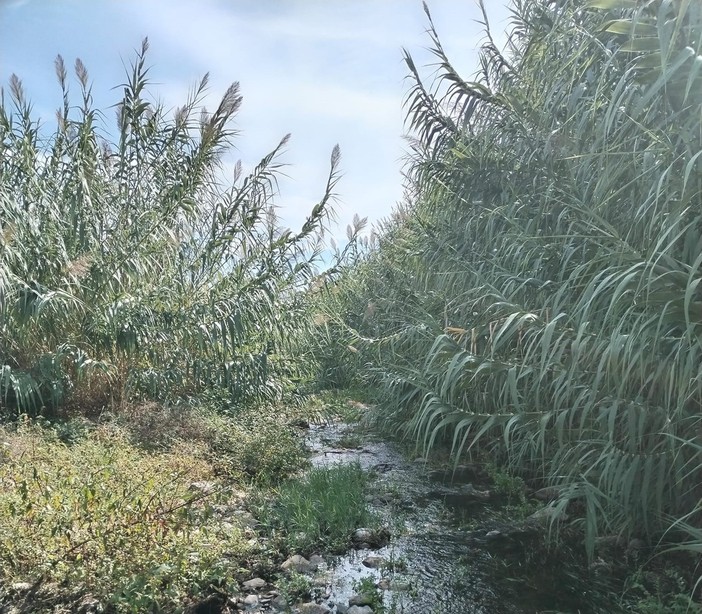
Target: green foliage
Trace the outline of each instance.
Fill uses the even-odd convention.
[[[119,612],[169,611],[181,606],[187,596],[195,595],[213,585],[229,590],[233,575],[251,550],[243,530],[233,525],[226,527],[212,517],[212,505],[225,499],[226,489],[219,486],[210,493],[192,489],[193,482],[214,480],[209,464],[190,454],[185,444],[161,455],[145,453],[130,445],[120,429],[99,426],[88,436],[67,447],[51,430],[22,422],[14,432],[0,432],[5,453],[0,469],[0,577],[3,585],[18,581],[57,583],[68,595],[90,593]]]
[[[235,481],[260,485],[273,484],[299,471],[307,462],[304,444],[296,429],[287,424],[295,414],[279,407],[266,405],[252,406],[224,413],[219,404],[195,402],[195,406],[181,405],[168,408],[152,403],[135,405],[121,413],[117,421],[129,435],[132,443],[149,451],[170,451],[187,441],[191,453],[210,463],[218,475]]]
[[[688,614],[700,611],[700,606],[691,599],[687,584],[674,568],[668,568],[660,575],[638,571],[627,579],[625,600],[629,605],[630,609],[641,614],[656,614],[664,611],[673,614]],[[651,581],[647,576],[654,576]]]
[[[356,593],[365,597],[367,601],[367,605],[369,605],[374,613],[382,614],[385,610],[382,594],[376,585],[374,577],[370,576],[366,576],[353,582],[353,586]]]
[[[243,101],[236,83],[228,88],[213,112],[205,111],[203,101],[208,92],[208,76],[195,86],[183,105],[172,112],[154,101],[146,60],[148,45],[145,40],[129,68],[117,108],[116,126],[93,107],[88,71],[79,59],[75,68],[80,102],[71,104],[68,73],[60,55],[55,64],[63,99],[54,133],[34,117],[20,80],[14,74],[0,99],[0,316],[0,406],[7,412],[37,414],[61,408],[120,407],[130,399],[172,400],[214,387],[223,388],[238,401],[279,399],[310,368],[301,356],[293,361],[292,352],[311,325],[305,291],[316,274],[319,245],[337,175],[339,150],[334,148],[326,190],[298,233],[279,226],[274,207],[280,153],[288,141],[286,137],[249,172],[227,163],[235,133],[231,125]]]
[[[577,511],[591,556],[598,531],[657,539],[672,522],[681,531],[699,524],[702,460],[699,436],[702,400],[701,233],[702,159],[700,73],[702,14],[697,3],[580,2],[576,0],[554,3],[526,0],[515,3],[508,51],[500,52],[488,31],[476,80],[466,82],[451,66],[429,16],[429,30],[438,79],[428,86],[409,53],[405,57],[412,83],[406,100],[407,122],[414,135],[407,171],[407,199],[381,227],[376,247],[364,255],[337,292],[347,307],[343,343],[350,346],[384,396],[380,420],[429,449],[447,446],[456,457],[480,450],[507,462],[512,472],[529,474],[560,488],[562,506]],[[690,531],[689,549],[700,551],[699,535]],[[365,319],[362,305],[374,305]]]
[[[309,553],[318,548],[334,551],[343,551],[350,545],[352,535],[355,529],[369,526],[373,519],[368,509],[365,497],[368,477],[358,464],[340,464],[334,466],[313,468],[302,478],[283,483],[277,490],[273,501],[262,504],[259,514],[261,521],[272,534],[280,536],[290,551]]]
[[[212,432],[210,459],[218,472],[240,480],[252,481],[260,485],[275,484],[299,471],[307,463],[306,452],[302,439],[294,428],[281,423],[281,419],[285,414],[278,408],[256,408],[241,412],[234,417],[225,418],[214,416],[210,416],[208,425]]]
[[[291,605],[311,596],[313,585],[311,578],[303,574],[292,571],[287,575],[281,578],[276,583],[281,595],[286,599],[287,603]]]

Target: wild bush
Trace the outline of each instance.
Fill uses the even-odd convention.
[[[211,491],[191,488],[194,483],[216,484],[210,464],[189,453],[185,445],[155,455],[131,446],[124,431],[114,427],[102,426],[72,445],[65,445],[51,429],[23,421],[13,430],[0,431],[4,455],[0,467],[0,581],[7,588],[18,582],[36,583],[39,591],[32,598],[32,611],[40,611],[45,600],[46,611],[53,611],[54,601],[65,602],[89,594],[120,612],[175,611],[189,598],[214,585],[225,591],[236,590],[235,574],[252,549],[243,528],[222,522],[211,514],[215,504],[226,500],[227,490],[221,483]]]

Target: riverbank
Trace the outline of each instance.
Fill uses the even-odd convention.
[[[652,561],[644,544],[602,539],[595,560],[588,563],[574,533],[562,530],[558,544],[548,529],[552,514],[548,493],[531,491],[524,483],[482,463],[448,465],[445,458],[423,458],[397,442],[389,441],[356,423],[370,410],[361,404],[328,397],[298,408],[242,411],[224,414],[215,407],[168,409],[155,406],[133,408],[128,414],[62,422],[24,421],[3,427],[0,473],[0,605],[3,613],[55,612],[189,612],[280,611],[356,613],[449,612],[687,612],[684,571]]]

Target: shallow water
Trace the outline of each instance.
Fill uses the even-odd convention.
[[[539,561],[530,559],[523,545],[513,544],[513,550],[502,547],[497,551],[480,538],[490,529],[468,531],[464,527],[466,517],[489,515],[489,505],[466,495],[471,486],[432,481],[424,463],[407,461],[398,446],[386,441],[364,441],[362,448],[345,449],[339,444],[354,440],[349,435],[352,427],[342,424],[312,426],[307,441],[313,455],[311,461],[316,466],[355,462],[377,474],[378,480],[369,496],[371,509],[391,528],[392,538],[388,546],[375,550],[357,550],[331,559],[327,571],[327,604],[336,612],[336,604],[346,604],[355,593],[354,583],[369,577],[384,585],[383,598],[387,613],[462,614],[518,614],[542,612],[614,612],[613,607],[595,608],[583,577],[576,572],[550,564],[541,569]],[[366,568],[361,562],[369,555],[382,557],[387,562],[383,570]]]

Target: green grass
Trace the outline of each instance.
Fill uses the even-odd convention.
[[[273,494],[273,501],[262,506],[259,516],[269,531],[280,539],[291,552],[310,553],[317,550],[334,551],[344,551],[351,543],[351,538],[355,529],[372,525],[375,521],[368,509],[365,497],[369,480],[368,476],[358,464],[340,464],[328,467],[313,468],[301,478],[283,483]]]

